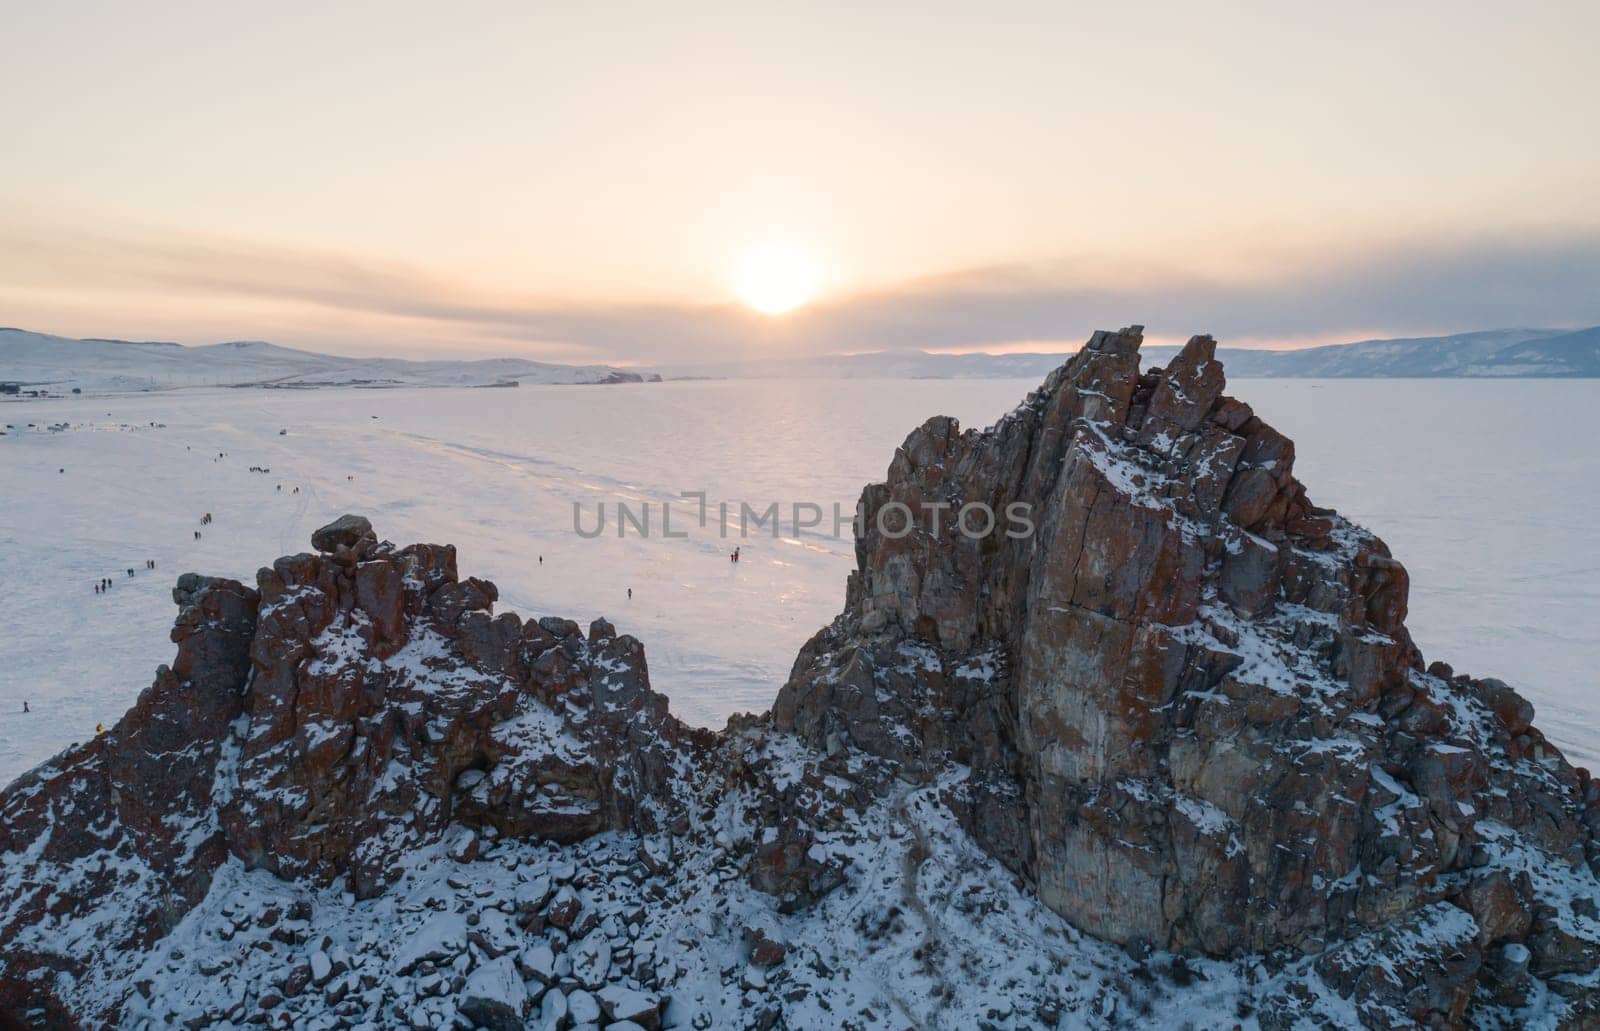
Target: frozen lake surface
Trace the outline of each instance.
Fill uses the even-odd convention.
[[[310,531],[345,511],[366,514],[387,540],[456,543],[462,572],[496,581],[502,610],[587,620],[602,614],[645,642],[653,682],[686,720],[717,727],[734,711],[767,709],[801,644],[839,610],[854,554],[848,525],[832,536],[834,503],[848,515],[864,483],[882,478],[896,445],[927,416],[950,413],[967,425],[988,425],[1037,385],[1032,381],[792,380],[478,390],[205,390],[0,404],[0,421],[18,427],[0,440],[0,784],[120,716],[172,654],[170,585],[183,570],[246,578],[279,555],[309,549]],[[1514,683],[1538,706],[1540,726],[1580,765],[1600,766],[1600,703],[1592,689],[1600,659],[1600,384],[1593,381],[1236,380],[1229,389],[1298,443],[1298,471],[1316,503],[1335,507],[1381,535],[1412,572],[1411,630],[1427,657]],[[803,540],[719,537],[714,516],[717,501],[740,505],[815,503],[828,514]],[[615,504],[652,502],[652,538],[615,537]],[[587,540],[573,532],[573,504],[592,529],[597,503],[607,507],[607,533]],[[714,519],[702,529],[688,491],[706,492]],[[687,538],[662,538],[659,505],[674,500],[673,529]],[[99,576],[115,581],[104,597],[91,592]],[[726,559],[735,543],[744,548],[737,567]]]

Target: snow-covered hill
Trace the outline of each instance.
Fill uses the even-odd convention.
[[[479,387],[518,384],[593,384],[636,382],[652,379],[790,379],[794,378],[979,379],[1040,378],[1059,365],[1069,353],[945,354],[912,351],[673,365],[638,371],[605,365],[568,365],[513,358],[421,361],[392,358],[354,358],[303,351],[260,341],[239,341],[192,347],[172,343],[70,338],[0,328],[0,383],[61,394],[76,389],[90,393],[140,391],[199,386],[302,388],[325,386],[374,386]],[[1222,348],[1218,354],[1238,378],[1545,378],[1600,377],[1600,326],[1582,330],[1498,329],[1436,337],[1375,340],[1294,350]],[[1175,347],[1150,346],[1145,349],[1152,361],[1168,361],[1178,352]]]
[[[1288,351],[1225,349],[1221,355],[1236,376],[1331,378],[1434,377],[1589,377],[1600,375],[1600,327],[1574,331],[1542,329],[1500,329],[1435,337],[1377,340]]]
[[[494,386],[514,383],[573,384],[640,382],[641,374],[605,365],[574,366],[511,358],[470,361],[414,361],[391,358],[350,358],[291,349],[260,341],[239,341],[192,347],[172,343],[68,338],[13,329],[0,329],[0,381],[61,394],[76,389],[88,392],[138,391],[200,386],[226,386],[300,388],[322,386]]]

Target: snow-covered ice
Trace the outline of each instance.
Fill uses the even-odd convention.
[[[689,721],[718,726],[731,712],[767,708],[801,644],[838,611],[853,553],[848,524],[833,538],[833,504],[849,514],[864,483],[881,478],[896,445],[927,416],[944,413],[976,426],[996,419],[1038,384],[1030,380],[744,381],[500,390],[186,390],[0,404],[0,783],[118,718],[172,653],[170,585],[185,570],[245,577],[278,555],[308,549],[310,531],[345,511],[365,513],[388,540],[457,543],[464,573],[495,580],[503,607],[530,616],[606,617],[645,641],[653,683]],[[1426,656],[1514,683],[1539,707],[1539,725],[1581,765],[1600,765],[1599,707],[1590,690],[1600,651],[1600,537],[1593,511],[1600,495],[1600,383],[1589,381],[1237,381],[1229,389],[1297,442],[1299,475],[1317,503],[1335,507],[1383,537],[1413,574],[1411,628]],[[739,502],[760,510],[778,501],[786,535],[794,502],[820,505],[823,524],[799,540],[762,534],[736,540]],[[652,502],[652,538],[616,537],[614,504]],[[573,532],[574,502],[590,528],[599,502],[608,508],[607,532],[591,541]],[[717,536],[715,504],[730,501],[734,538]],[[707,493],[714,524],[701,529],[689,490]],[[661,537],[660,503],[673,503],[674,540]],[[107,595],[91,591],[100,576],[114,581]]]

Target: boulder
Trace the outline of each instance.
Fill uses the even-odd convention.
[[[370,521],[363,516],[346,514],[316,530],[311,539],[313,547],[319,552],[332,554],[342,548],[355,550],[364,544],[375,543],[377,539]]]
[[[659,1027],[661,999],[655,995],[618,984],[607,986],[596,993],[596,998],[609,1021],[630,1021],[641,1028],[652,1029]]]
[[[526,1016],[531,1006],[531,1001],[513,962],[508,957],[500,957],[481,964],[468,979],[461,993],[460,1014],[473,1024],[491,1031],[521,1031]]]

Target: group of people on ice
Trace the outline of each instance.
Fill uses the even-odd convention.
[[[93,585],[93,589],[96,594],[106,593],[111,588],[113,582],[111,578],[102,577]],[[154,559],[146,559],[143,567],[147,570],[153,570],[157,567]],[[202,516],[200,522],[204,525],[209,525],[212,521],[212,514],[208,512]],[[130,567],[125,570],[126,578],[133,578],[136,574],[135,568]],[[201,532],[195,529],[194,534],[195,541],[201,539]]]
[[[110,577],[102,577],[93,585],[94,593],[99,594],[106,593],[114,583]],[[145,561],[145,569],[152,570],[157,566],[152,558]],[[132,578],[136,575],[134,567],[128,567],[125,572],[127,578]]]

